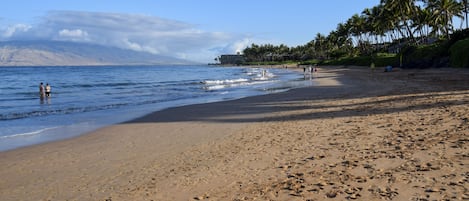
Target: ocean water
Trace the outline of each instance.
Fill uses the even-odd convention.
[[[293,88],[311,85],[312,81],[305,81],[302,74],[290,70],[270,68],[227,67],[211,66],[146,66],[90,67],[77,66],[73,67],[0,67],[0,151],[56,140],[68,138],[94,130],[101,127],[129,120],[161,109],[178,106],[227,100],[263,94],[280,92]],[[52,86],[52,97],[41,99],[39,95],[39,82],[48,83]]]

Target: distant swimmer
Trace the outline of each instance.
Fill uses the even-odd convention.
[[[51,87],[47,82],[45,89],[45,95],[48,97],[52,96],[51,95]]]
[[[40,98],[44,98],[45,96],[45,89],[43,84],[41,81],[39,88],[39,92]]]

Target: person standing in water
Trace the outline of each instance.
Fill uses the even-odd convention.
[[[52,96],[51,95],[51,86],[47,83],[45,87],[45,95],[48,97]]]
[[[44,98],[45,96],[45,89],[43,84],[41,81],[39,88],[39,92],[40,98]]]

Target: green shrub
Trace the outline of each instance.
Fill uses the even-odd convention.
[[[407,59],[415,60],[416,59],[431,59],[436,56],[437,56],[438,50],[438,46],[437,44],[434,44],[430,45],[422,45],[414,48],[412,52],[409,54]]]
[[[322,63],[320,60],[314,59],[312,60],[305,61],[298,63],[301,65],[313,65],[317,64]]]
[[[451,66],[456,67],[469,67],[469,38],[467,39],[458,41],[451,46],[449,51],[450,53],[450,60]]]
[[[448,49],[454,44],[459,41],[462,40],[469,38],[469,29],[466,29],[462,30],[458,30],[453,33],[450,40],[446,42],[447,48]]]
[[[375,65],[378,66],[382,66],[380,67],[386,66],[390,66],[388,65],[395,67],[400,67],[399,56],[395,54],[388,54],[386,55],[379,56],[375,58]]]
[[[345,57],[338,59],[325,61],[320,64],[323,65],[350,65],[361,66],[365,66],[369,67],[373,61],[377,67],[382,67],[390,65],[395,67],[400,65],[399,64],[399,60],[397,54],[380,53],[373,57],[369,56],[346,57]]]
[[[447,57],[448,53],[447,49],[440,43],[435,43],[430,45],[410,46],[405,48],[402,52],[403,58],[403,65],[406,67],[416,68],[414,67],[422,68],[426,68],[438,65],[440,58]]]

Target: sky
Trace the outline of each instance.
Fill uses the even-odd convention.
[[[253,43],[258,44],[272,44],[277,45],[284,44],[291,47],[305,44],[313,39],[317,33],[327,35],[336,28],[338,24],[344,22],[355,14],[359,14],[366,8],[370,8],[379,4],[380,0],[258,0],[239,0],[235,1],[211,0],[78,0],[2,0],[0,16],[0,41],[19,40],[51,40],[85,42],[147,52],[199,62],[214,62],[214,58],[222,54],[233,54],[242,50]]]

